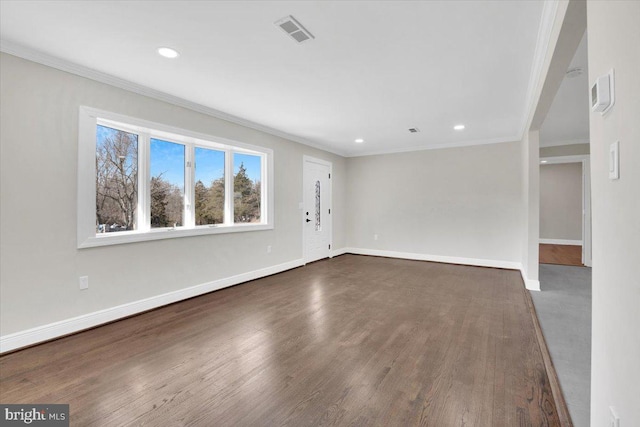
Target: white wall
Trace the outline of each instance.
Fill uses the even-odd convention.
[[[539,275],[539,163],[539,131],[529,131],[524,135],[520,155],[520,159],[522,170],[522,202],[521,206],[523,221],[520,230],[522,238],[521,254],[523,275],[528,289],[540,290]]]
[[[81,315],[228,277],[302,259],[302,222],[298,203],[302,201],[302,156],[306,154],[333,162],[333,248],[344,248],[344,234],[346,160],[340,157],[219,119],[8,55],[2,54],[0,63],[2,124],[1,129],[1,266],[0,335],[5,335]],[[77,250],[76,245],[76,194],[78,111],[80,104],[207,134],[227,138],[273,149],[275,172],[275,230],[202,236]],[[77,278],[82,275],[89,275],[90,289],[79,291]],[[271,254],[266,253],[266,245],[274,247]]]
[[[348,204],[347,247],[436,256],[491,260],[519,264],[521,244],[521,169],[518,161],[520,154],[520,142],[477,146],[349,158],[347,164],[349,175],[347,192]]]
[[[562,164],[540,165],[540,239],[582,240],[582,163],[566,163]]]
[[[591,426],[609,426],[609,406],[614,406],[618,411],[621,427],[640,425],[640,125],[640,6],[639,1],[589,1],[587,5],[589,49],[589,80],[592,84],[597,77],[615,68],[615,106],[604,116],[591,112],[590,119],[593,238],[593,265],[592,276],[593,298],[592,335],[592,377]],[[620,179],[612,182],[608,177],[609,143],[620,140]]]

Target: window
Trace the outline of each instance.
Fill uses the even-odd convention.
[[[195,221],[196,225],[224,224],[225,216],[225,152],[196,146],[195,151]]]
[[[234,153],[234,223],[259,223],[261,219],[261,160],[259,156],[247,154]]]
[[[95,156],[96,170],[96,220],[98,233],[127,231],[136,229],[136,222],[138,191],[138,135],[101,125],[97,125],[96,132],[96,152]]]
[[[315,185],[315,231],[321,231],[321,194],[320,181],[318,180]]]
[[[273,228],[273,181],[273,163],[271,150],[89,108],[81,106],[79,134],[78,201],[78,247],[88,247],[186,236],[269,229]]]
[[[183,218],[185,189],[184,185],[185,179],[185,145],[151,138],[150,143],[150,168],[151,172],[150,185],[150,228],[177,227],[183,225]]]

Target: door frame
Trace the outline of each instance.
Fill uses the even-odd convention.
[[[306,264],[308,259],[307,254],[307,247],[305,239],[305,217],[304,213],[305,193],[304,182],[306,174],[306,167],[308,163],[313,163],[320,164],[324,166],[328,166],[329,171],[328,200],[328,208],[330,212],[328,215],[328,225],[329,245],[331,246],[329,250],[329,257],[332,257],[333,245],[333,229],[332,225],[333,211],[332,189],[333,173],[332,169],[333,165],[332,162],[306,155],[303,155],[303,164],[302,170],[303,174],[302,179],[302,200],[301,204],[302,208],[300,211],[300,219],[302,226],[302,243],[303,263]]]
[[[588,267],[592,267],[592,248],[591,209],[591,194],[590,171],[590,155],[584,155],[559,156],[553,157],[541,157],[540,162],[545,161],[545,165],[553,164],[578,163],[582,163],[582,263]]]

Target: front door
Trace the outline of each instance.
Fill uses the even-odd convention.
[[[331,163],[321,160],[305,156],[303,170],[303,211],[304,259],[306,263],[329,257],[331,241],[331,190],[330,185]]]

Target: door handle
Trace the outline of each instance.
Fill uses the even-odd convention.
[[[306,220],[307,224],[309,222],[311,222],[311,220],[307,218]]]

